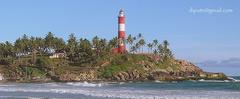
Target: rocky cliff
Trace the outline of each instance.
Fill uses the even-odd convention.
[[[206,72],[201,69],[195,65],[187,61],[183,60],[175,60],[174,59],[173,64],[177,65],[177,67],[170,67],[170,66],[166,68],[158,68],[154,63],[143,61],[138,62],[137,64],[139,68],[133,68],[126,70],[121,70],[113,73],[111,76],[102,78],[103,77],[99,76],[99,71],[100,73],[103,71],[95,70],[87,70],[79,72],[71,72],[69,71],[61,75],[59,75],[59,80],[62,81],[97,81],[101,80],[106,81],[146,81],[153,80],[170,81],[189,80],[209,79],[219,79],[223,80],[228,78],[222,73],[212,73]]]
[[[165,81],[180,80],[189,80],[208,79],[227,79],[227,77],[222,73],[213,73],[205,72],[201,69],[195,65],[191,63],[184,60],[175,60],[174,62],[179,65],[179,69],[175,70],[171,69],[173,68],[161,69],[151,69],[152,66],[148,64],[142,64],[140,65],[145,65],[144,67],[146,71],[145,72],[141,72],[136,69],[132,71],[120,72],[116,74],[112,77],[112,80],[122,81],[126,81],[143,80],[161,80]]]
[[[228,78],[222,73],[214,73],[206,72],[201,69],[192,63],[184,60],[171,59],[170,61],[161,62],[158,57],[146,55],[120,55],[122,56],[117,56],[107,60],[101,60],[98,65],[93,67],[89,66],[84,67],[72,66],[66,66],[56,65],[54,70],[50,68],[48,69],[37,69],[40,67],[32,67],[10,66],[2,66],[0,74],[1,73],[4,78],[8,80],[25,82],[25,81],[29,82],[36,81],[76,81],[145,81],[154,80],[169,81],[190,80],[209,79],[220,80],[224,80]]]

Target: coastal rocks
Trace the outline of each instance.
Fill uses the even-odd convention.
[[[203,72],[203,70],[196,66],[192,63],[185,60],[176,60],[175,63],[180,65],[180,70],[183,72]]]
[[[183,80],[188,80],[186,79],[196,80],[201,78],[205,78],[214,79],[219,77],[220,78],[225,76],[224,74],[214,73],[207,73],[203,71],[203,70],[191,63],[184,60],[174,60],[173,64],[177,64],[179,66],[175,68],[170,66],[164,69],[156,68],[156,66],[155,65],[150,63],[150,62],[141,61],[138,63],[137,63],[141,68],[142,66],[142,71],[140,72],[141,71],[137,69],[125,71],[121,71],[117,73],[112,76],[111,80],[122,81],[137,81],[142,80],[140,81],[151,80],[160,80],[164,81]]]
[[[122,81],[131,81],[143,79],[143,75],[142,77],[141,73],[138,72],[140,71],[134,70],[132,71],[122,72],[124,71],[117,73],[117,74],[113,76],[113,80]]]
[[[168,72],[160,71],[154,71],[156,72],[152,72],[148,77],[149,80],[157,80],[166,81],[175,79],[175,77],[170,75]]]
[[[90,81],[97,80],[96,73],[95,71],[91,70],[84,72],[77,72],[73,73],[67,72],[66,73],[59,76],[59,80],[62,81]]]
[[[201,69],[192,63],[185,60],[175,60],[175,64],[178,64],[179,66],[179,70],[172,73],[171,74],[175,76],[186,77],[199,77],[201,75],[205,75],[205,72]]]
[[[205,79],[209,79],[220,80],[227,80],[228,79],[226,75],[223,73],[212,73],[206,72],[206,76]]]

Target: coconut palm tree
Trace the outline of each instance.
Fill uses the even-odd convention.
[[[69,39],[67,41],[67,49],[66,47],[67,51],[66,49],[67,53],[68,58],[69,56],[70,61],[72,61],[73,62],[75,58],[75,54],[77,49],[78,43],[76,38],[73,33],[69,35]]]
[[[54,34],[52,32],[48,32],[48,33],[44,39],[45,41],[45,46],[44,50],[45,48],[45,53],[51,53],[51,50],[55,49],[54,48]]]
[[[108,45],[110,48],[114,48],[117,47],[118,43],[118,39],[119,38],[115,37],[109,41]]]
[[[143,54],[143,49],[146,43],[144,39],[143,38],[139,40],[140,49],[141,48],[142,48],[142,52]]]
[[[138,39],[142,38],[142,34],[140,32],[138,35]]]
[[[158,41],[159,40],[155,39],[153,41],[153,45],[155,48],[158,44]]]
[[[127,39],[127,43],[131,46],[129,46],[129,52],[131,49],[131,47],[133,43],[133,39],[131,35],[132,34],[128,35]]]
[[[149,54],[151,49],[152,51],[153,44],[151,43],[149,43],[147,44],[148,48],[148,52]]]
[[[99,51],[100,53],[99,49],[100,51],[99,46],[100,40],[98,36],[95,36],[92,40],[93,46],[96,52],[97,56],[99,56]]]
[[[169,44],[167,40],[165,40],[164,39],[163,44],[165,47],[169,46]]]

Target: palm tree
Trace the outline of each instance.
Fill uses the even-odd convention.
[[[130,52],[133,52],[134,55],[137,49],[136,48],[136,46],[131,46],[131,48]]]
[[[142,49],[142,53],[143,53],[143,49],[146,43],[144,39],[140,39],[139,42],[139,44]]]
[[[68,56],[71,62],[72,61],[73,62],[75,58],[76,57],[74,57],[76,52],[74,52],[78,49],[77,48],[78,43],[76,38],[73,33],[69,35],[69,39],[67,40],[68,44],[67,42],[67,48]]]
[[[45,38],[45,52],[47,53],[51,52],[52,49],[53,51],[54,47],[54,34],[52,32],[48,32],[48,33]]]
[[[93,46],[96,51],[97,56],[99,56],[99,43],[100,41],[98,37],[96,35],[92,40]]]
[[[147,44],[148,48],[148,52],[149,54],[151,49],[152,51],[153,44],[151,43],[149,43]]]
[[[118,43],[118,39],[119,38],[115,37],[109,41],[108,45],[110,48],[114,48],[117,47]]]
[[[158,44],[158,41],[159,40],[155,39],[153,41],[153,45],[155,48]]]
[[[135,45],[135,52],[138,52],[138,48],[140,53],[140,48],[139,50],[140,46],[139,42],[138,41]]]
[[[30,46],[29,42],[30,44],[28,36],[25,34],[24,34],[21,40],[21,42],[23,45],[23,52],[25,55],[29,53],[30,51],[29,44]]]
[[[35,64],[36,60],[36,59],[37,55],[36,57],[37,49],[38,46],[36,40],[34,37],[30,37],[30,46],[32,58],[32,64]]]
[[[131,35],[132,34],[130,34],[127,39],[127,43],[130,44],[129,49],[130,52],[131,48],[131,47],[133,43],[133,39]]]
[[[158,52],[161,58],[162,57],[165,55],[165,51],[161,43],[160,45],[159,43],[158,48]]]
[[[53,44],[55,48],[55,50],[63,50],[65,47],[65,43],[63,39],[61,38],[59,38],[55,37],[54,40],[54,44]]]
[[[99,54],[104,54],[105,51],[106,53],[107,47],[107,40],[105,39],[100,39],[99,44]]]
[[[169,44],[167,40],[165,40],[164,39],[163,44],[165,47],[169,46]]]
[[[42,39],[41,37],[37,37],[35,38],[37,46],[37,50],[42,57],[43,51],[44,53],[44,48],[45,44],[44,43],[44,39]]]
[[[168,48],[169,44],[167,40],[164,40],[163,43],[158,46],[158,51],[161,58],[161,61],[168,61],[168,60],[173,58],[173,56],[172,51]]]
[[[142,34],[140,32],[138,35],[138,39],[142,38]]]

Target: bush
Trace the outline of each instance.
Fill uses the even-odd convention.
[[[111,65],[104,68],[100,71],[100,77],[103,78],[107,78],[111,77],[116,73],[121,72],[119,71],[124,71],[128,70],[128,66],[123,64],[121,65]]]
[[[123,64],[128,61],[128,57],[125,55],[117,55],[112,59],[111,63],[114,65],[119,65]]]
[[[36,61],[36,66],[41,67],[48,67],[52,64],[51,63],[50,59],[45,57],[40,57],[42,58],[38,58]]]
[[[12,60],[10,59],[0,59],[0,65],[10,65],[10,64]]]
[[[43,71],[38,69],[39,68],[29,67],[24,67],[24,72],[28,74],[26,75],[31,75],[31,77],[45,77],[46,75],[47,74]]]

